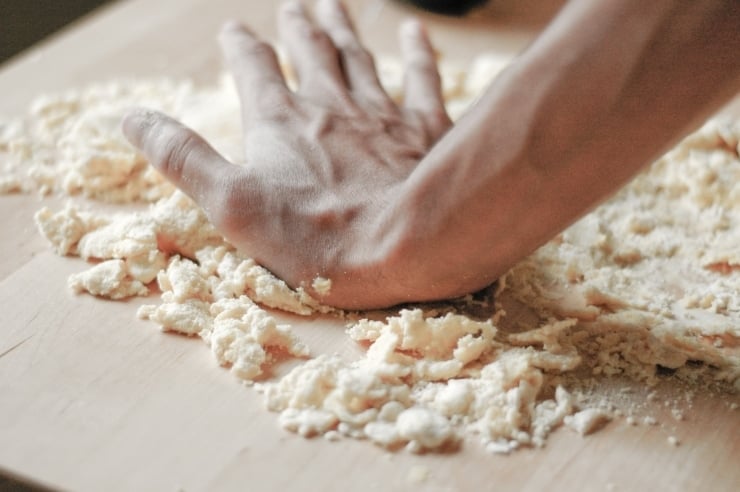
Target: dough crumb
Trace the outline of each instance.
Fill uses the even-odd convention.
[[[320,277],[316,277],[312,282],[312,288],[320,297],[324,297],[328,295],[331,289],[332,283],[331,279]]]
[[[650,416],[645,416],[642,421],[643,425],[648,426],[654,426],[658,424],[658,422],[654,417]]]
[[[583,436],[587,435],[597,430],[611,420],[611,416],[598,409],[589,408],[578,412],[573,415],[565,417],[564,421],[566,426]]]
[[[419,485],[425,482],[429,478],[430,474],[429,468],[423,465],[416,465],[411,467],[408,471],[406,480],[408,484],[413,485]]]
[[[112,299],[120,299],[140,295],[148,295],[149,291],[145,285],[129,276],[124,260],[107,260],[92,267],[87,271],[69,276],[68,285],[75,293],[87,292],[95,296],[104,297]]]

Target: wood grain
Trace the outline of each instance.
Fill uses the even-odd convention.
[[[135,317],[136,306],[147,301],[111,302],[68,293],[65,277],[84,268],[82,261],[56,257],[36,232],[30,217],[42,204],[36,196],[4,196],[0,198],[0,300],[3,314],[0,335],[0,469],[45,484],[63,489],[120,491],[135,490],[427,490],[432,491],[463,490],[735,490],[740,481],[740,416],[728,406],[739,398],[708,393],[697,396],[684,421],[675,421],[660,400],[648,404],[646,412],[657,417],[657,426],[630,426],[618,421],[586,439],[564,429],[554,433],[545,449],[527,449],[506,457],[486,454],[472,439],[456,454],[414,456],[403,453],[389,454],[366,442],[305,440],[279,430],[275,416],[264,410],[260,397],[218,366],[201,340],[163,334]],[[77,25],[0,70],[0,94],[0,114],[20,113],[34,95],[119,76],[191,76],[206,82],[221,68],[214,35],[222,21],[233,16],[247,21],[268,39],[274,35],[273,3],[254,0],[133,0],[119,3]],[[507,2],[491,7],[486,17],[470,23],[424,15],[443,54],[464,60],[483,50],[512,53],[524,48],[559,2]],[[357,0],[350,3],[369,46],[384,53],[396,53],[395,26],[412,11],[390,2]],[[291,320],[315,353],[340,351],[350,356],[358,350],[343,334],[341,322],[323,319]],[[681,396],[684,390],[668,385],[665,398]],[[414,470],[428,471],[426,480],[414,480]],[[667,444],[668,435],[681,439],[678,448]],[[635,399],[642,402],[646,392],[636,391]]]

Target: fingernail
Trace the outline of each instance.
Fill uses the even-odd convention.
[[[283,5],[283,9],[287,11],[301,14],[305,14],[305,8],[302,2],[298,0],[289,0]]]
[[[122,130],[125,136],[129,138],[133,137],[153,126],[157,117],[157,112],[144,108],[135,107],[129,110],[125,115],[122,121]]]
[[[221,32],[227,32],[234,31],[236,32],[244,30],[242,25],[239,21],[232,19],[231,20],[227,20],[222,26],[221,30],[223,31]]]
[[[424,28],[422,23],[418,19],[414,18],[410,18],[403,21],[401,27],[401,31],[404,35],[415,36],[421,36]]]
[[[336,10],[341,8],[341,2],[338,0],[319,0],[319,2],[323,4],[324,7],[329,8],[333,10]]]

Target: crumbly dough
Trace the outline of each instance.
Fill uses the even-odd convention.
[[[740,259],[737,246],[740,242],[740,164],[738,156],[739,123],[735,121],[711,121],[637,177],[614,197],[508,272],[505,281],[508,293],[545,317],[571,317],[578,320],[578,328],[563,336],[589,358],[595,374],[629,374],[648,379],[654,377],[655,364],[672,369],[684,369],[689,359],[719,368],[715,376],[732,382],[740,379],[740,297]]]
[[[93,295],[113,299],[121,299],[134,296],[148,294],[148,289],[144,284],[130,276],[125,261],[118,259],[111,259],[98,264],[83,272],[71,275],[68,280],[68,286],[76,293],[87,292]]]
[[[0,177],[0,194],[9,194],[23,191],[23,186],[21,182],[17,177],[11,176],[4,177]]]
[[[56,253],[62,256],[77,254],[77,246],[81,238],[91,231],[108,224],[109,219],[92,213],[82,212],[70,202],[64,208],[56,213],[51,211],[48,207],[44,207],[35,214],[34,219],[39,231],[51,244]]]
[[[198,130],[223,154],[238,163],[240,152],[238,99],[226,76],[213,86],[199,87],[184,81],[132,80],[93,85],[82,90],[40,97],[23,117],[0,121],[0,193],[39,192],[127,205],[112,212],[94,211],[76,201],[55,212],[45,206],[34,217],[39,230],[59,255],[81,256],[92,264],[89,269],[69,277],[71,290],[114,299],[161,293],[158,302],[142,306],[137,314],[166,330],[201,338],[209,345],[217,362],[245,381],[263,378],[278,355],[304,359],[281,379],[266,379],[255,385],[284,428],[304,436],[323,435],[328,439],[359,438],[389,449],[425,450],[454,449],[472,436],[491,453],[509,453],[523,446],[542,446],[551,432],[564,424],[585,435],[618,414],[569,389],[566,376],[584,372],[588,378],[626,375],[651,385],[661,367],[687,379],[710,378],[740,386],[740,191],[740,122],[712,120],[656,162],[612,198],[509,271],[493,290],[454,301],[379,313],[344,314],[323,306],[302,289],[295,290],[231,246],[187,196],[175,190],[126,143],[118,128],[125,109],[141,105],[163,110]],[[362,358],[348,361],[338,355],[318,354],[311,359],[307,346],[273,314],[276,310],[302,315],[346,316],[348,337],[366,349]],[[450,114],[459,116],[509,60],[505,57],[484,54],[469,65],[442,60],[442,80]],[[379,57],[380,79],[393,99],[402,99],[402,65],[396,57]],[[317,277],[310,287],[320,298],[331,291],[331,279]]]
[[[331,289],[332,283],[331,279],[320,277],[316,277],[312,282],[312,288],[320,297],[324,297],[329,294]]]
[[[584,436],[593,432],[610,420],[610,415],[596,408],[588,408],[571,415],[565,416],[564,421],[565,425],[583,436]]]

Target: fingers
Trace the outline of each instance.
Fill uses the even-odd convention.
[[[372,56],[361,44],[344,5],[338,0],[319,0],[316,12],[317,21],[329,36],[338,51],[344,76],[349,89],[357,99],[379,106],[395,106],[380,84]]]
[[[219,154],[198,134],[174,120],[160,113],[139,109],[127,114],[123,122],[123,133],[131,143],[143,153],[154,167],[207,211],[225,177],[232,173],[234,167]]]
[[[278,25],[281,39],[284,44],[289,57],[296,71],[299,82],[299,92],[321,98],[329,98],[344,97],[347,92],[344,78],[340,65],[337,51],[332,41],[327,34],[310,20],[302,4],[297,0],[290,0],[280,8]]]
[[[416,112],[422,116],[433,131],[444,131],[450,124],[450,120],[446,112],[442,92],[441,83],[433,48],[425,29],[419,21],[409,20],[402,25],[400,32],[401,50],[405,68],[404,89],[404,106],[408,109]]]
[[[275,53],[270,45],[257,39],[247,28],[237,22],[227,22],[221,30],[220,41],[226,62],[235,79],[242,104],[243,117],[246,121],[251,116],[269,116],[283,110],[291,104],[292,98],[283,76]]]

